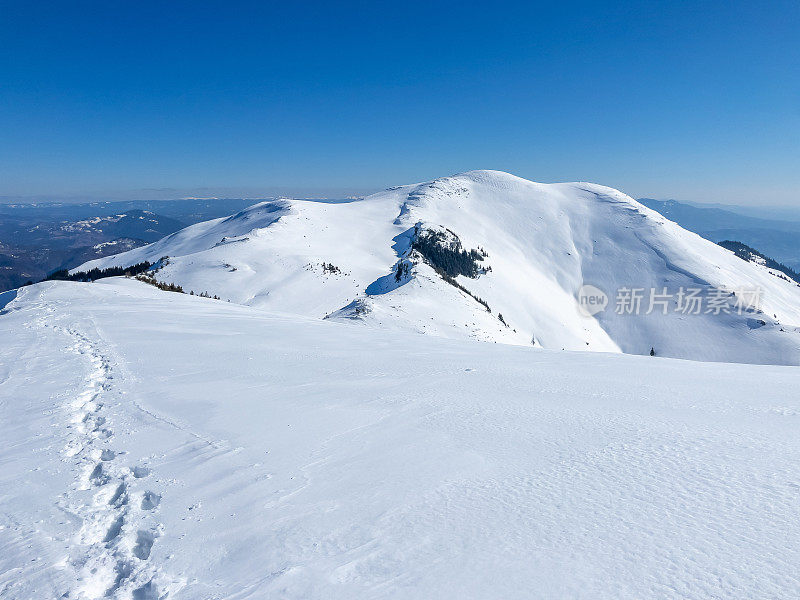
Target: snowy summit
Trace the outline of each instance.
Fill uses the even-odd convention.
[[[194,225],[148,246],[84,264],[74,271],[167,260],[157,279],[261,309],[316,318],[351,319],[379,327],[422,332],[444,337],[540,346],[544,348],[646,354],[653,348],[662,356],[714,361],[800,365],[800,287],[773,270],[740,260],[733,253],[683,229],[617,190],[589,183],[539,184],[499,171],[474,171],[419,184],[398,187],[355,201],[338,203],[286,200],[260,203],[230,217]],[[579,304],[583,286],[599,288],[610,302],[603,312],[588,316]],[[735,291],[759,290],[757,309],[741,310]],[[705,305],[689,303],[690,290],[700,290]],[[716,295],[726,308],[711,305]]]

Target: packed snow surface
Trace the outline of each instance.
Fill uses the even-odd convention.
[[[800,598],[800,435],[800,369],[789,367],[706,363],[618,354],[549,351],[537,348],[456,340],[306,317],[269,314],[261,309],[158,290],[134,280],[108,279],[93,284],[56,282],[35,285],[3,298],[0,335],[0,598],[7,599],[56,598],[184,599],[521,598]]]
[[[158,274],[159,280],[182,285],[184,289],[275,312],[330,319],[460,339],[473,339],[557,349],[648,354],[652,347],[658,355],[697,360],[800,365],[800,287],[763,266],[742,261],[732,253],[684,229],[615,189],[588,183],[539,184],[497,171],[475,171],[420,184],[401,186],[352,202],[284,200],[260,203],[227,218],[196,224],[150,245],[84,264],[79,270],[129,265],[171,257]],[[441,231],[458,238],[464,250],[485,251],[478,277],[456,276],[460,289],[446,281],[410,249],[416,231]],[[699,314],[679,310],[678,293],[692,289],[727,291],[726,312],[708,312],[709,304]],[[586,283],[606,292],[610,305],[600,313],[588,318],[579,309],[578,294]],[[759,310],[742,314],[732,306],[738,301],[729,290],[760,290]],[[638,314],[617,314],[617,300],[622,289],[642,290]],[[410,263],[409,276],[395,277],[399,263]],[[666,291],[670,299],[666,306],[649,300]]]

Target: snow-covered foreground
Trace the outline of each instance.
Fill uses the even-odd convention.
[[[800,435],[799,368],[713,364],[603,353],[569,353],[516,346],[459,341],[295,317],[281,317],[230,303],[162,292],[135,281],[112,279],[92,284],[50,283],[24,288],[0,315],[0,592],[2,598],[410,598],[788,598],[800,596]]]

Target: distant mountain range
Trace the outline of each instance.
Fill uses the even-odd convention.
[[[229,214],[252,204],[255,200],[243,199],[158,201],[96,202],[81,204],[51,202],[16,204],[0,204],[0,291],[15,288],[29,281],[37,281],[56,270],[72,267],[85,261],[125,251],[153,242],[190,224]]]
[[[730,240],[738,241],[758,250],[795,271],[800,271],[800,222],[773,218],[768,219],[744,214],[730,210],[713,207],[700,207],[674,200],[658,200],[640,197],[639,202],[656,211],[685,228],[715,242]]]

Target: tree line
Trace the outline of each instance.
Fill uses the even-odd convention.
[[[149,270],[154,264],[146,261],[131,266],[123,267],[110,267],[103,269],[94,268],[88,271],[70,273],[68,269],[61,269],[54,272],[47,276],[44,281],[54,280],[73,281],[79,281],[83,282],[96,280],[109,277],[122,276],[134,276]]]

